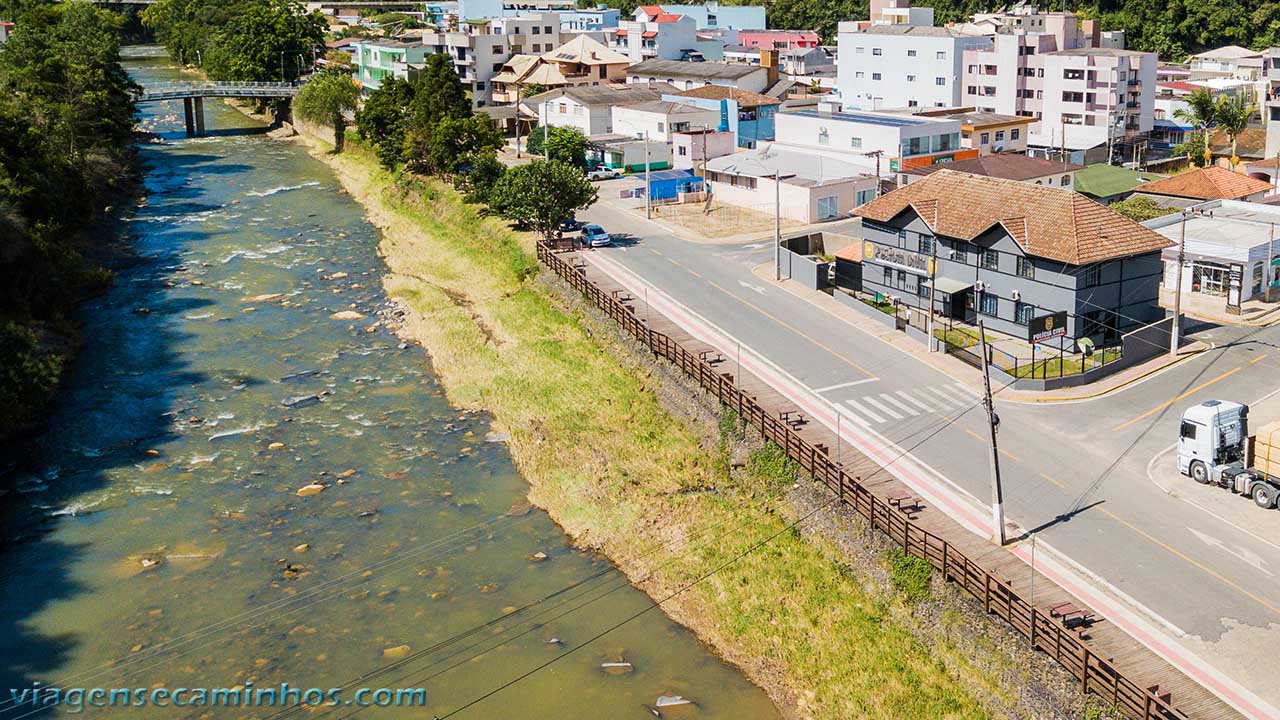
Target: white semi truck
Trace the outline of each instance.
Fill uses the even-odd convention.
[[[1183,413],[1179,435],[1177,458],[1179,471],[1202,484],[1214,484],[1252,499],[1260,508],[1275,507],[1280,494],[1280,478],[1257,468],[1254,462],[1254,439],[1248,432],[1248,406],[1240,403],[1220,400],[1210,400],[1189,408]]]

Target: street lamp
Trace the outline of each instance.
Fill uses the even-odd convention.
[[[280,82],[284,84],[285,80],[284,61],[285,51],[282,50],[280,53]]]

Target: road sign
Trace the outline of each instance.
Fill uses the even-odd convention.
[[[1065,336],[1067,329],[1067,314],[1065,310],[1034,318],[1028,323],[1028,340],[1032,343],[1039,343]]]

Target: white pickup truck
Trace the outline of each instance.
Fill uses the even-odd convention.
[[[1215,484],[1236,493],[1253,499],[1256,505],[1263,508],[1275,507],[1280,496],[1280,478],[1256,467],[1254,453],[1255,438],[1248,431],[1248,406],[1240,403],[1220,400],[1210,400],[1184,410],[1180,427],[1177,456],[1179,471],[1202,484]]]

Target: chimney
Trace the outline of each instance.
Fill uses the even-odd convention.
[[[779,76],[779,52],[775,49],[762,49],[760,52],[760,66],[766,69],[767,75],[766,88],[770,88],[778,82]]]

